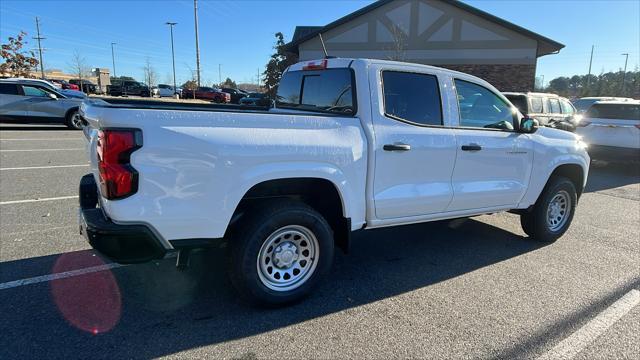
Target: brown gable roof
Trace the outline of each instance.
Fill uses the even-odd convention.
[[[538,42],[538,48],[537,53],[538,57],[554,53],[565,47],[565,45],[548,38],[524,28],[498,17],[483,11],[457,0],[439,0],[448,4],[459,8],[480,17],[514,31],[522,35],[533,39]],[[362,15],[389,3],[394,0],[379,0],[369,5],[339,19],[325,26],[297,26],[292,41],[285,45],[285,50],[296,53],[298,53],[298,45],[316,37],[319,33],[323,33],[331,29],[348,22]]]

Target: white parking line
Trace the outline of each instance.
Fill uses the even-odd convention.
[[[82,141],[85,139],[81,138],[58,138],[54,139],[48,138],[37,138],[17,139],[1,139],[0,137],[0,141],[51,141]]]
[[[0,290],[4,290],[17,287],[61,279],[97,272],[104,271],[125,266],[127,266],[115,263],[111,263],[107,264],[63,272],[29,278],[12,281],[4,283],[0,283]]]
[[[67,151],[86,150],[83,148],[65,148],[61,149],[18,149],[4,150],[0,150],[0,152],[29,152],[48,151]]]
[[[559,343],[549,351],[538,358],[539,360],[566,359],[570,359],[574,357],[627,313],[640,303],[640,291],[633,289],[609,307],[603,311],[577,331]]]
[[[50,201],[60,200],[71,199],[76,199],[80,196],[75,195],[77,196],[67,196],[48,198],[31,199],[21,200],[17,200],[0,202],[0,205],[16,204],[25,203],[37,202]]]
[[[0,168],[0,171],[11,170],[22,170],[43,169],[64,168],[82,167],[86,167],[90,165],[88,164],[79,164],[75,165],[68,165],[48,166],[44,166],[24,167],[2,168]]]

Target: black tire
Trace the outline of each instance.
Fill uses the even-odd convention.
[[[233,229],[229,244],[229,274],[231,282],[243,298],[253,304],[265,306],[279,306],[299,301],[308,295],[321,279],[330,269],[333,261],[334,249],[333,231],[327,222],[319,213],[309,206],[301,202],[288,200],[277,200],[263,205],[253,211]],[[283,289],[275,290],[267,286],[268,281],[264,280],[264,276],[259,267],[263,245],[281,231],[293,226],[307,229],[314,235],[316,240],[317,252],[309,263],[305,263],[309,268],[302,280],[297,283],[297,287],[290,290]],[[273,255],[274,272],[278,270],[275,266],[276,259]],[[283,239],[280,244],[284,245],[287,241]],[[277,254],[275,248],[271,255]]]
[[[77,123],[75,116],[79,116],[79,111],[80,110],[76,109],[75,110],[69,111],[67,114],[65,121],[65,125],[71,129],[76,130],[82,130],[83,127],[81,123]]]
[[[569,227],[572,221],[574,215],[577,202],[577,194],[575,186],[568,178],[558,176],[550,179],[542,193],[531,211],[526,213],[521,214],[521,224],[524,231],[530,237],[538,241],[550,243],[555,241],[563,235]],[[559,198],[561,199],[558,203],[554,202],[555,205],[561,204],[557,207],[557,216],[552,220],[557,222],[555,223],[548,221],[548,212],[552,201]],[[564,208],[562,208],[562,198],[564,198]],[[556,219],[562,219],[561,221]]]

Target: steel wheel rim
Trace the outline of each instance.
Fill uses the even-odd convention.
[[[562,190],[556,193],[549,203],[547,210],[547,217],[546,215],[548,229],[553,232],[557,231],[563,227],[567,221],[571,212],[570,199],[568,192]]]
[[[79,114],[77,112],[73,114],[71,118],[72,125],[76,128],[82,128],[82,120]]]
[[[282,292],[292,290],[301,286],[312,276],[316,269],[319,252],[319,243],[314,233],[305,227],[297,225],[290,225],[281,228],[272,233],[262,245],[257,257],[257,268],[259,277],[263,285],[272,290]]]

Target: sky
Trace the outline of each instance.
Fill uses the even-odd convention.
[[[170,35],[166,21],[177,22],[174,31],[177,82],[181,83],[187,80],[195,66],[195,48],[193,0],[70,1],[2,0],[0,4],[0,41],[5,44],[7,37],[16,35],[20,30],[26,31],[30,39],[25,49],[37,49],[35,18],[40,16],[44,64],[46,69],[59,69],[70,73],[72,57],[77,51],[90,67],[112,68],[111,43],[115,43],[116,75],[128,75],[143,81],[143,67],[147,58],[158,74],[159,83],[172,83]],[[558,54],[541,57],[538,61],[537,74],[547,83],[555,77],[587,73],[591,46],[595,45],[592,73],[615,71],[623,68],[625,58],[621,53],[629,53],[628,70],[639,67],[640,43],[640,0],[464,0],[468,4],[566,45]],[[274,34],[279,31],[284,33],[286,42],[290,40],[296,25],[325,25],[371,3],[363,0],[290,0],[286,1],[214,0],[199,0],[199,29],[202,81],[207,85],[229,77],[239,83],[255,83],[273,51]]]

